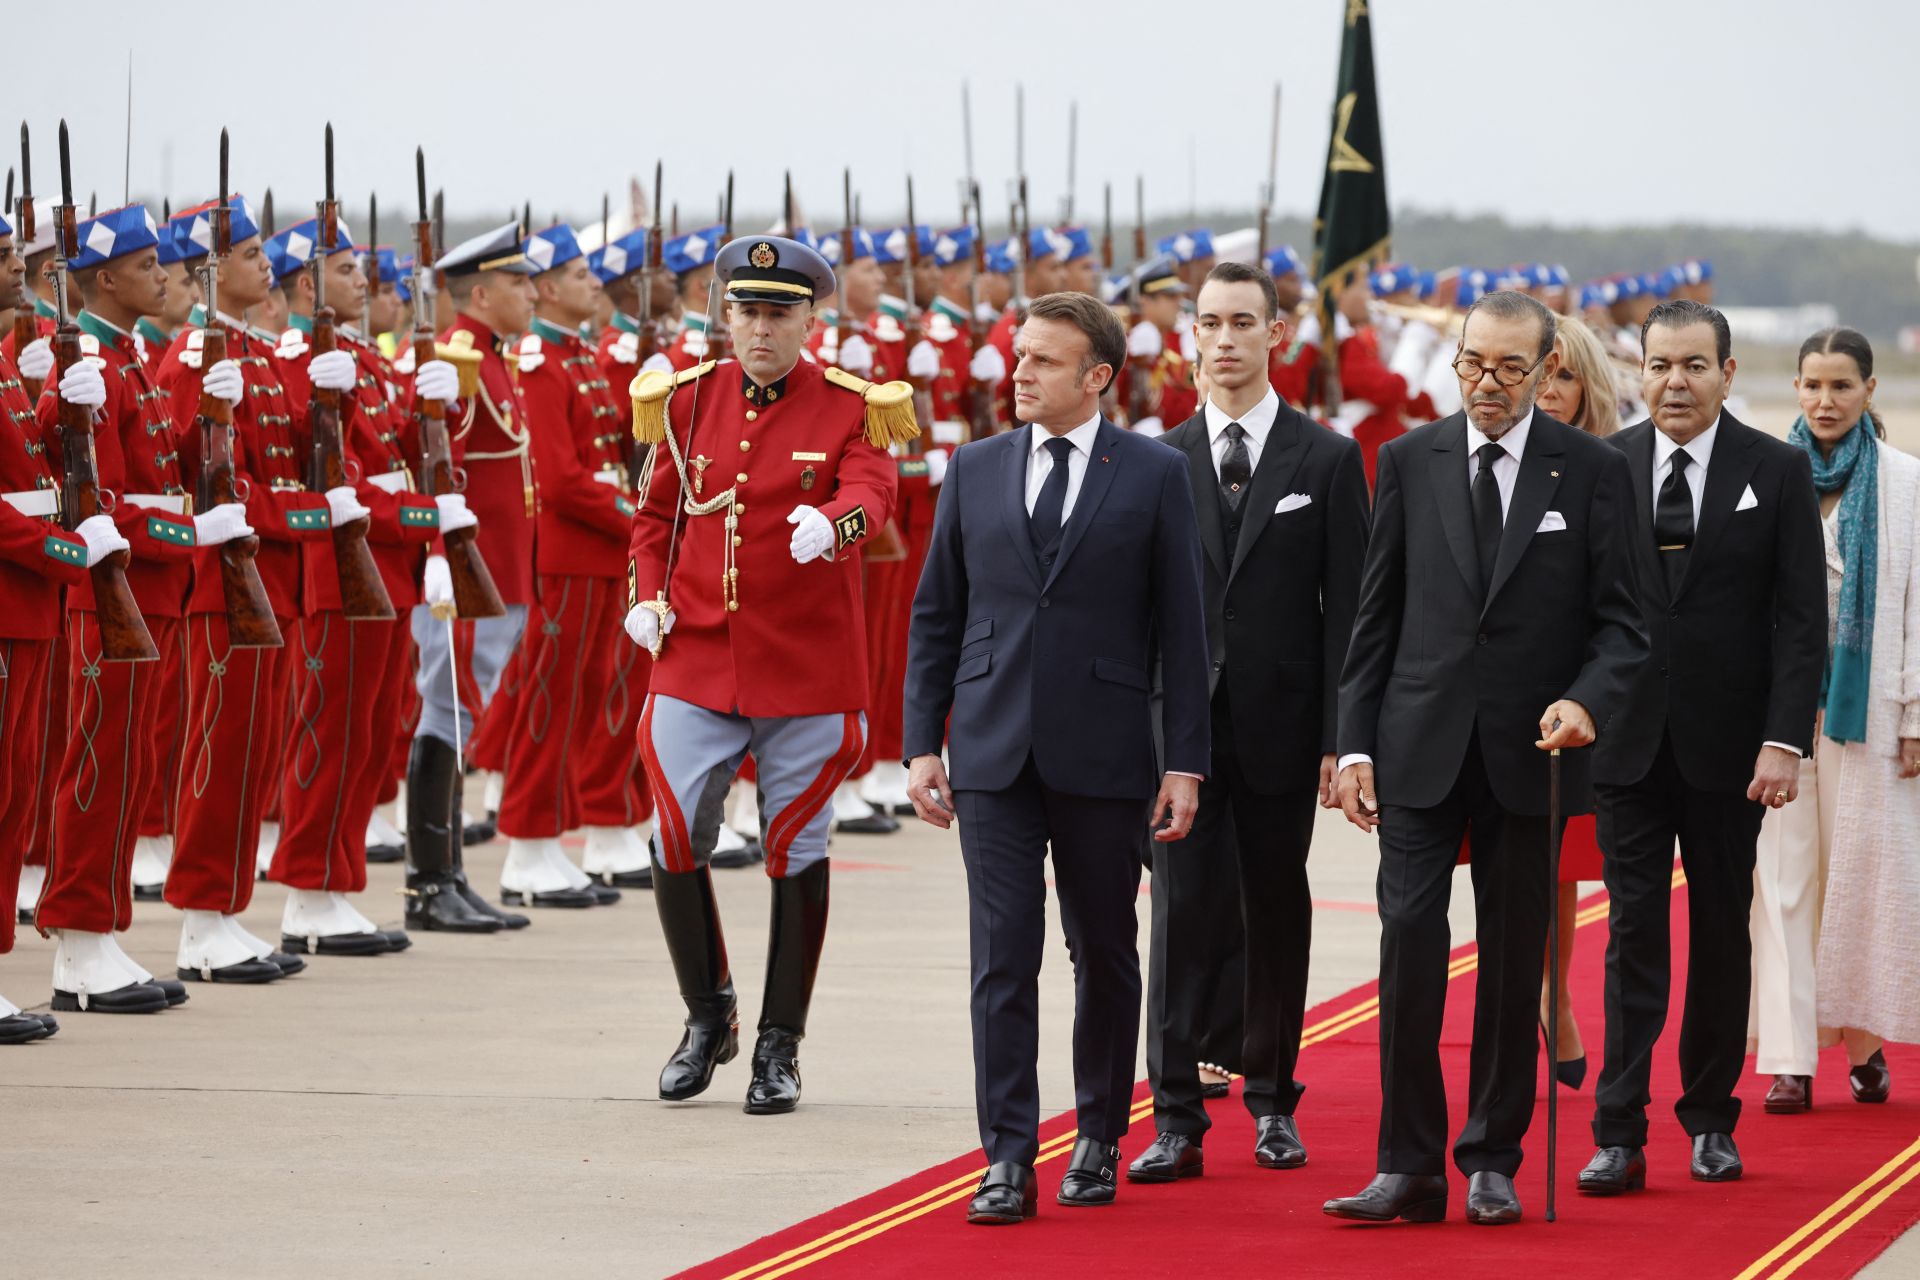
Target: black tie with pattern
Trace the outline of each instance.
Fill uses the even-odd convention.
[[[1220,493],[1226,518],[1227,548],[1229,555],[1234,551],[1241,522],[1241,509],[1245,500],[1253,469],[1244,427],[1238,422],[1230,422],[1224,432],[1228,443],[1220,463]]]

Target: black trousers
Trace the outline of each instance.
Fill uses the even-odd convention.
[[[1045,943],[1046,863],[1050,847],[1060,912],[1075,976],[1073,1058],[1078,1126],[1081,1136],[1116,1144],[1128,1127],[1141,1004],[1136,918],[1141,868],[1138,852],[1151,801],[1088,798],[1046,788],[1031,759],[1006,791],[955,791],[954,798],[969,889],[972,1024],[978,1124],[987,1161],[1033,1164],[1038,1150],[1038,980]]]
[[[1440,805],[1422,809],[1383,803],[1378,835],[1380,858],[1377,893],[1381,922],[1381,1064],[1383,1097],[1377,1156],[1381,1172],[1427,1175],[1444,1174],[1447,1108],[1439,1048],[1448,983],[1450,889],[1462,839],[1470,832],[1478,953],[1467,1122],[1454,1145],[1454,1162],[1464,1174],[1490,1170],[1512,1176],[1522,1163],[1522,1142],[1534,1111],[1539,1055],[1537,1025],[1548,914],[1555,896],[1549,878],[1547,818],[1508,813],[1491,792],[1476,735],[1469,745],[1458,779]]]
[[[1201,784],[1199,812],[1185,841],[1153,845],[1152,930],[1148,988],[1148,1065],[1158,1130],[1200,1139],[1209,1126],[1196,1067],[1219,1024],[1217,992],[1237,934],[1244,938],[1243,1034],[1238,1057],[1245,1104],[1253,1115],[1293,1114],[1304,1087],[1294,1079],[1306,1001],[1312,919],[1310,888],[1306,871],[1317,798],[1317,781],[1276,796],[1257,791],[1236,756],[1227,699],[1218,693],[1213,701],[1213,774]]]
[[[1672,863],[1676,838],[1688,883],[1688,972],[1678,1054],[1682,1091],[1674,1110],[1688,1135],[1733,1132],[1742,1106],[1734,1092],[1744,1067],[1751,981],[1750,912],[1757,840],[1766,808],[1740,794],[1705,792],[1686,785],[1676,765],[1669,741],[1664,740],[1645,778],[1629,786],[1597,786],[1598,836],[1605,854],[1604,880],[1611,897],[1606,961],[1604,1065],[1596,1087],[1594,1138],[1600,1146],[1643,1146],[1647,1140],[1652,1056],[1669,1008],[1671,972],[1670,902]]]

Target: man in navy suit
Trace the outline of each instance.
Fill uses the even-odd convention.
[[[1077,986],[1073,1049],[1079,1137],[1057,1198],[1065,1206],[1108,1204],[1114,1199],[1120,1140],[1128,1125],[1141,1002],[1136,920],[1142,835],[1150,824],[1162,843],[1185,837],[1210,760],[1208,666],[1199,535],[1185,458],[1152,440],[1126,434],[1100,415],[1099,397],[1125,358],[1125,336],[1109,309],[1085,295],[1053,294],[1036,299],[1018,339],[1015,408],[1028,426],[966,446],[953,454],[913,609],[905,697],[905,740],[911,798],[921,819],[945,829],[958,816],[969,883],[976,1105],[989,1168],[968,1208],[972,1223],[1012,1224],[1034,1215],[1038,1121],[1038,977],[1045,938],[1046,860],[1049,850]],[[1155,657],[1162,663],[1164,761],[1156,760],[1149,692]],[[951,776],[940,760],[951,714]]]

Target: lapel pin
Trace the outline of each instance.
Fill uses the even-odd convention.
[[[1554,470],[1549,473],[1552,478],[1559,478],[1560,474],[1559,470]]]
[[[1110,462],[1110,457],[1103,455],[1101,460],[1104,464]]]

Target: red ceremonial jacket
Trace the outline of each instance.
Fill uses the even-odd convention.
[[[452,462],[466,472],[466,502],[479,521],[476,543],[505,604],[537,604],[534,555],[538,491],[528,434],[528,412],[516,376],[505,359],[505,342],[486,325],[462,313],[439,339],[444,344],[464,332],[483,358],[479,367],[480,395],[451,405],[447,416]]]
[[[579,334],[536,317],[519,350],[519,378],[532,426],[532,444],[541,479],[536,565],[539,574],[619,578],[624,570],[633,512],[623,450],[631,430],[631,411],[624,380],[621,396],[617,401],[592,350]]]
[[[397,613],[423,602],[421,584],[426,548],[438,538],[438,509],[432,498],[417,492],[409,459],[419,457],[410,384],[403,389],[390,362],[374,344],[360,337],[341,332],[341,347],[353,351],[360,371],[355,393],[359,406],[347,446],[360,465],[364,482],[357,487],[361,502],[373,512],[367,540]]]
[[[78,584],[88,577],[86,546],[81,539],[63,531],[53,517],[22,514],[11,502],[0,500],[0,639],[50,640],[62,630],[61,586]],[[55,487],[40,438],[34,409],[10,357],[0,355],[0,494],[37,498]]]

